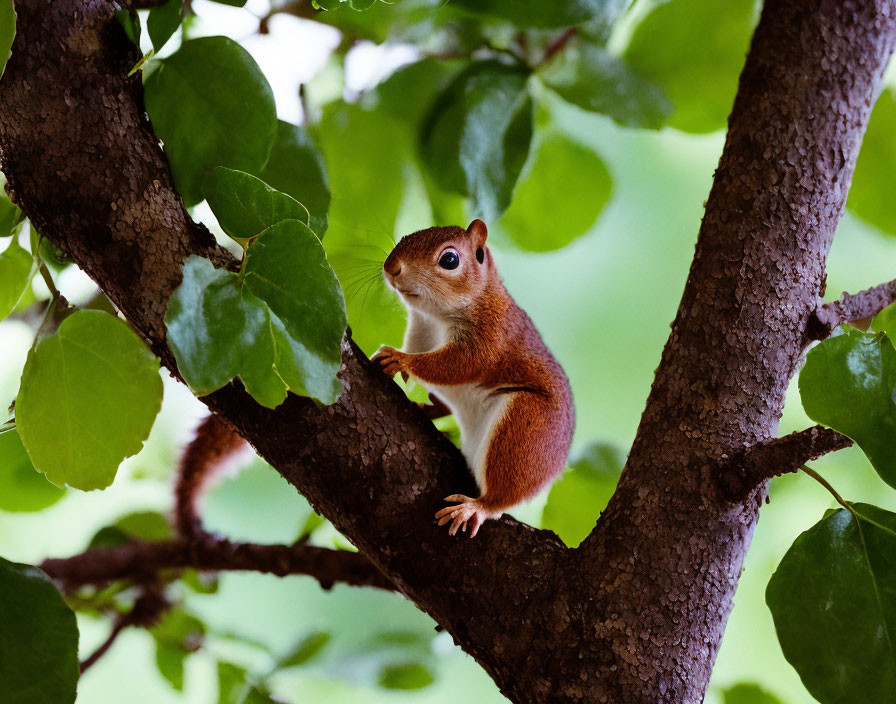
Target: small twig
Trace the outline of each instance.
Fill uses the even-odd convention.
[[[820,426],[814,426],[805,430],[746,448],[728,459],[717,468],[715,478],[719,491],[725,499],[731,502],[741,502],[748,493],[762,482],[780,475],[798,471],[808,462],[829,453],[852,446],[853,440],[831,429]]]
[[[163,613],[169,609],[171,605],[163,596],[157,583],[151,583],[145,587],[144,591],[136,601],[131,611],[117,616],[112,629],[108,637],[90,656],[80,663],[80,669],[81,675],[98,661],[111,647],[122,631],[129,626],[149,627],[155,623]]]
[[[152,582],[161,570],[191,568],[208,571],[254,571],[281,576],[303,574],[316,578],[325,589],[338,582],[356,586],[368,586],[389,590],[397,588],[366,557],[359,553],[323,548],[300,543],[291,546],[236,543],[205,534],[194,540],[182,539],[147,543],[138,541],[118,547],[92,549],[68,558],[52,558],[43,561],[39,567],[68,591],[89,584],[98,584],[123,579],[144,583]]]
[[[830,336],[834,329],[839,325],[874,316],[888,306],[896,301],[896,280],[888,282],[853,294],[843,293],[839,300],[819,305],[810,317],[807,326],[806,335],[809,340],[823,340]]]
[[[576,27],[570,27],[561,33],[548,44],[545,50],[542,63],[547,63],[557,54],[564,49],[571,40],[576,36],[578,31]]]
[[[49,291],[54,299],[59,298],[61,294],[56,287],[51,275],[45,263],[42,260],[39,267],[39,271]]]

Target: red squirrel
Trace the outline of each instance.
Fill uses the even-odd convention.
[[[408,235],[400,240],[383,264],[385,282],[398,293],[409,313],[402,351],[385,345],[372,357],[390,377],[400,372],[410,376],[453,412],[461,429],[462,451],[482,494],[477,499],[455,493],[444,500],[455,503],[434,514],[439,526],[450,523],[449,533],[454,536],[460,528],[474,538],[484,520],[499,517],[503,512],[538,493],[564,470],[574,430],[574,406],[568,379],[526,313],[515,302],[500,280],[492,254],[486,245],[487,225],[477,218],[466,230],[460,227],[434,227]]]

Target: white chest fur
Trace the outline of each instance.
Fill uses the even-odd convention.
[[[462,451],[482,493],[487,491],[485,472],[488,448],[496,427],[503,417],[514,394],[495,394],[493,389],[487,389],[475,384],[441,385],[431,384],[419,379],[414,380],[443,401],[453,411],[461,431]],[[442,321],[411,309],[403,347],[403,351],[410,353],[421,353],[434,351],[448,342],[451,333],[448,325]]]

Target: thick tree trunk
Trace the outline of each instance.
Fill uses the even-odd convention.
[[[466,478],[461,457],[348,340],[343,349],[345,393],[336,405],[323,409],[295,396],[275,411],[263,410],[234,385],[203,399],[237,427],[256,449],[372,560],[399,589],[442,624],[478,660],[511,699],[518,702],[700,702],[707,685],[765,488],[734,505],[722,498],[712,477],[727,456],[775,435],[788,381],[799,363],[807,323],[823,286],[825,261],[879,80],[896,40],[896,7],[885,0],[768,0],[754,38],[682,302],[619,488],[589,539],[577,550],[567,550],[555,536],[506,519],[486,524],[475,541],[453,539],[432,525],[432,513]],[[143,115],[140,79],[125,76],[137,58],[112,17],[113,5],[102,0],[15,0],[19,24],[13,54],[0,85],[0,155],[13,197],[37,226],[94,278],[171,370],[175,369],[164,340],[163,314],[186,255],[198,252],[226,265],[228,258],[187,215],[172,188],[168,167]]]

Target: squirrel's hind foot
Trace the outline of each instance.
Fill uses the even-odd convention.
[[[500,515],[486,509],[476,499],[458,494],[446,497],[445,501],[460,502],[456,505],[443,508],[434,515],[439,526],[450,523],[449,534],[453,536],[460,530],[466,532],[469,526],[470,538],[475,537],[481,525],[486,519]]]

